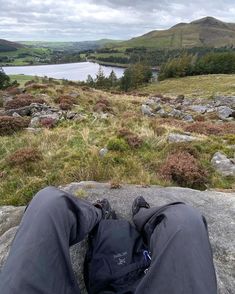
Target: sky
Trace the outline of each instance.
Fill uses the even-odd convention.
[[[180,22],[189,22],[193,20],[207,16],[212,16],[227,22],[235,22],[235,0],[196,0],[192,1],[188,0],[138,0],[55,0],[0,0],[0,39],[5,39],[13,41],[27,40],[40,41],[75,41],[96,40],[104,38],[124,40],[133,37],[138,36],[156,29],[160,30],[168,28]]]

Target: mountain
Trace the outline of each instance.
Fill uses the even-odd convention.
[[[12,42],[6,40],[0,39],[0,52],[16,51],[16,50],[24,47],[24,46],[18,43]]]
[[[128,41],[120,42],[118,45],[113,43],[113,47],[124,47],[126,48],[135,47],[160,48],[158,49],[168,48],[172,49],[177,48],[207,47],[212,47],[235,46],[235,23],[228,23],[224,22],[212,17],[206,17],[201,19],[193,21],[189,23],[181,23],[177,24],[169,29],[165,30],[155,30],[148,33],[139,37],[134,38]]]

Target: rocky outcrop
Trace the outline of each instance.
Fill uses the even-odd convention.
[[[235,193],[220,193],[212,191],[198,191],[190,189],[173,187],[165,188],[153,186],[147,188],[131,185],[126,185],[118,189],[110,189],[110,184],[105,184],[93,182],[83,182],[79,183],[72,183],[62,189],[70,193],[84,196],[89,200],[93,202],[98,199],[106,197],[120,216],[129,219],[131,218],[131,205],[134,199],[139,195],[143,195],[150,204],[159,206],[174,201],[182,201],[199,209],[207,218],[211,242],[214,254],[214,259],[217,272],[219,289],[219,294],[232,294],[235,288],[235,273],[234,269],[235,257],[235,235],[234,226],[235,204]],[[23,207],[16,208],[12,207],[2,207],[0,215],[0,228],[4,228],[0,238],[0,269],[3,264],[7,254],[10,244],[14,237],[16,230],[15,226],[19,221],[23,211]],[[84,256],[86,249],[86,239],[85,241],[71,248],[71,258],[77,279],[82,287],[82,293],[86,293],[84,285],[82,281],[82,272]],[[8,225],[4,227],[5,217],[1,215],[8,215]]]
[[[48,105],[44,104],[35,103],[31,103],[30,105],[14,109],[12,109],[6,110],[5,114],[10,116],[16,113],[21,116],[32,116],[34,113],[44,111],[49,111],[47,110],[51,108]]]
[[[164,112],[164,117],[172,117],[183,120],[187,122],[193,122],[194,116],[203,115],[208,115],[211,113],[215,113],[215,118],[227,121],[228,120],[233,120],[235,115],[235,96],[218,96],[213,99],[205,99],[201,98],[193,99],[186,98],[180,99],[180,97],[176,98],[160,97],[154,97],[152,96],[143,103],[141,107],[142,113],[149,116],[158,116],[162,117]]]
[[[234,159],[230,159],[226,157],[227,156],[219,152],[216,152],[213,157],[211,161],[212,164],[217,171],[224,176],[235,176],[235,157]]]
[[[21,219],[25,208],[23,207],[4,206],[2,207],[0,207],[0,236],[2,235],[8,230],[13,227],[18,225]]]

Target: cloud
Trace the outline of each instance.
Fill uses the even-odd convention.
[[[59,0],[24,0],[24,2],[16,0],[0,0],[0,38],[15,40],[51,40],[72,41],[91,40],[103,38],[126,39],[140,35],[154,29],[165,29],[179,22],[189,22],[195,19],[209,15],[228,22],[235,22],[234,16],[235,12],[233,5],[234,0],[198,0],[194,2],[190,2],[187,0],[163,0],[159,1],[147,0]]]

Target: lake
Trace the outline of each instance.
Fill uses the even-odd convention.
[[[20,74],[29,75],[36,76],[34,75],[41,76],[45,76],[57,79],[65,79],[75,81],[86,81],[87,77],[90,74],[94,79],[101,65],[91,62],[82,62],[80,63],[61,64],[49,65],[25,66],[17,66],[3,67],[6,74],[11,75],[16,75]],[[111,72],[113,70],[119,79],[123,75],[125,68],[106,66],[101,66],[105,76],[108,76]]]

